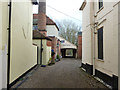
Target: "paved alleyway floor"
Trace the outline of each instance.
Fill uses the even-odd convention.
[[[18,88],[106,88],[106,89],[108,88],[101,83],[95,79],[91,76],[89,75],[80,68],[81,62],[81,60],[73,59],[62,59],[62,60],[58,62],[57,61],[55,65],[44,67],[40,67],[40,66],[30,75],[29,76],[22,84],[18,84],[21,82],[18,82],[15,86],[14,84],[13,88],[17,87]]]

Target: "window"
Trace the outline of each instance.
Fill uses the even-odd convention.
[[[103,0],[99,0],[99,8],[100,10],[103,6]]]
[[[34,25],[33,28],[33,30],[38,30],[38,26],[36,25]]]
[[[98,32],[98,59],[103,59],[103,27],[99,29]]]
[[[61,40],[61,43],[65,43],[65,41],[63,40]]]

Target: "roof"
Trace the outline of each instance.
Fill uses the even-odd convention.
[[[46,25],[55,25],[59,32],[59,29],[55,22],[46,15]],[[36,25],[38,24],[38,14],[33,14],[33,24]]]
[[[55,25],[59,32],[59,29],[55,22],[47,16],[46,17],[46,25]]]
[[[86,5],[86,0],[84,0],[84,1],[81,6],[80,9],[81,10],[83,10]]]
[[[46,39],[50,41],[53,41],[48,37],[46,36],[39,32],[41,31],[37,30],[33,30],[33,39]]]
[[[51,19],[47,16],[46,17],[46,24],[49,25],[56,25],[56,23]]]
[[[73,44],[61,37],[59,37],[57,38],[61,41],[64,41],[64,43],[61,43],[61,49],[77,49],[77,46]]]

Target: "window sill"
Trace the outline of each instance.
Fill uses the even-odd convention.
[[[105,8],[103,7],[102,6],[99,10],[98,12],[97,10],[97,14]]]
[[[104,60],[102,59],[96,59],[99,61],[104,62]]]

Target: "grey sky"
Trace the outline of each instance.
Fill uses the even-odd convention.
[[[46,0],[46,5],[47,3],[46,9],[46,11],[47,9],[46,14],[55,21],[60,21],[65,19],[66,20],[70,20],[76,23],[76,24],[81,26],[82,20],[82,13],[83,12],[79,11],[79,9],[81,5],[83,0]],[[35,13],[37,13],[38,7],[36,6],[34,6],[33,11]],[[65,14],[62,14],[63,13]]]

